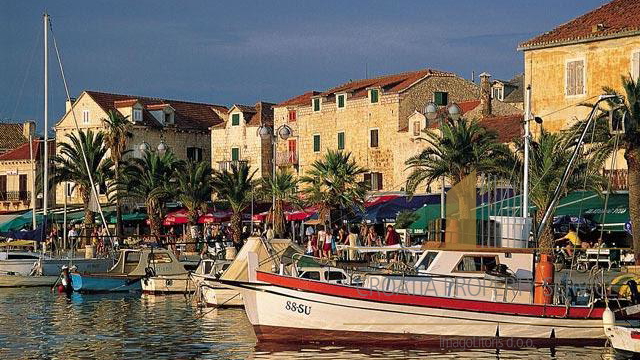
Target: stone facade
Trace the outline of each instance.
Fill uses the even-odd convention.
[[[228,169],[230,164],[236,161],[246,161],[250,167],[252,171],[256,171],[254,178],[272,176],[272,143],[270,139],[263,139],[258,135],[258,130],[261,125],[271,128],[273,124],[273,104],[260,102],[253,106],[234,105],[225,116],[225,122],[211,128],[211,147],[212,151],[211,158],[212,168],[216,170]],[[237,123],[232,120],[236,115]]]
[[[427,144],[415,140],[420,136],[413,136],[416,130],[418,134],[428,126],[422,111],[427,103],[436,100],[436,92],[446,93],[446,103],[450,104],[478,98],[480,93],[479,88],[476,84],[449,73],[436,72],[422,76],[414,76],[415,81],[406,81],[404,86],[399,89],[397,83],[403,84],[404,74],[392,75],[375,79],[353,81],[353,88],[349,88],[349,83],[323,93],[312,92],[284,102],[274,107],[274,119],[276,127],[286,124],[293,129],[292,141],[296,141],[295,147],[282,142],[278,144],[278,153],[286,153],[292,148],[296,150],[298,155],[298,164],[293,167],[299,175],[304,174],[315,160],[320,159],[328,149],[339,149],[339,145],[344,145],[344,150],[350,152],[359,165],[366,168],[373,174],[372,190],[387,191],[404,191],[408,172],[404,163],[409,157],[419,153]],[[380,90],[378,103],[372,103],[371,89]],[[344,107],[338,107],[337,96],[345,95]],[[372,144],[372,130],[377,130],[378,145]],[[314,111],[313,102],[315,98],[320,100],[320,108]],[[319,137],[320,146],[314,149],[314,137]],[[407,73],[406,77],[411,77],[415,73]],[[296,112],[292,121],[291,112]],[[391,87],[392,91],[386,91],[386,87]],[[392,81],[392,85],[386,85]]]
[[[42,191],[42,184],[35,184],[35,179],[38,179],[37,173],[42,173],[42,158],[44,149],[42,140],[35,140],[30,143],[26,143],[13,150],[0,155],[0,211],[7,212],[31,209],[33,205],[33,199],[38,197],[37,191]],[[55,195],[52,191],[50,194],[50,201],[55,201]],[[55,148],[54,143],[50,141],[50,151]],[[37,205],[41,206],[42,201],[40,199]]]
[[[167,148],[174,152],[177,158],[185,160],[190,159],[211,162],[211,133],[209,128],[222,122],[226,111],[225,107],[217,105],[194,103],[179,101],[85,91],[71,105],[67,103],[67,112],[55,126],[57,143],[68,142],[67,135],[76,131],[73,113],[79,128],[84,131],[90,129],[95,132],[106,130],[103,119],[108,119],[108,110],[115,110],[132,121],[134,125],[132,131],[133,136],[128,141],[129,156],[140,157],[143,153],[143,147],[154,151],[161,142],[165,144]],[[68,203],[81,203],[79,191],[74,191],[68,199]],[[63,186],[59,185],[56,190],[57,200],[64,199]],[[100,202],[107,202],[106,196],[100,195]]]

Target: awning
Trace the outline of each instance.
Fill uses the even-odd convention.
[[[366,208],[364,214],[359,214],[359,217],[364,221],[370,223],[377,223],[394,222],[398,214],[403,211],[413,211],[429,204],[439,204],[440,200],[440,195],[438,194],[415,196],[410,199],[404,196],[395,198],[385,202]]]
[[[407,231],[411,234],[418,235],[422,235],[426,234],[427,229],[428,225],[432,220],[440,218],[441,214],[441,209],[440,204],[430,204],[424,206],[416,211],[415,212],[419,217],[411,225],[407,227]]]
[[[566,215],[581,217],[591,220],[597,223],[606,231],[624,231],[625,224],[630,220],[630,216],[628,207],[629,201],[628,193],[611,193],[609,196],[605,215],[605,206],[606,194],[599,196],[597,193],[589,191],[578,191],[570,194],[561,200],[554,214],[555,216]]]

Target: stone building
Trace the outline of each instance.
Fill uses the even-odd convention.
[[[590,109],[576,105],[585,102],[593,102],[597,96],[603,93],[603,87],[608,86],[624,94],[620,78],[630,74],[636,80],[640,75],[640,16],[640,3],[636,0],[615,0],[520,44],[517,49],[524,52],[525,84],[530,84],[532,89],[531,108],[534,115],[542,117],[544,121],[543,125],[547,130],[556,131],[569,127],[578,119],[585,119]],[[615,165],[619,168],[626,168],[626,162],[619,153]]]
[[[491,84],[492,98],[499,100],[518,108],[524,111],[524,85],[523,87],[524,74],[520,73],[510,80],[501,80],[497,79],[493,80]]]
[[[224,121],[211,128],[211,147],[212,151],[211,160],[213,169],[224,170],[229,168],[230,164],[238,162],[247,162],[251,169],[256,171],[256,176],[269,177],[272,172],[272,159],[273,147],[270,139],[262,139],[257,132],[261,125],[273,127],[273,103],[259,102],[252,106],[234,104],[225,116]]]
[[[0,123],[0,155],[15,149],[21,145],[29,142],[30,136],[34,136],[36,124],[32,121],[27,121],[23,123]]]
[[[211,162],[211,133],[210,128],[223,122],[227,111],[226,107],[217,105],[138,96],[115,94],[86,90],[72,103],[67,103],[66,112],[55,126],[57,142],[67,142],[67,135],[76,131],[73,113],[80,129],[98,131],[106,129],[103,119],[107,119],[109,110],[113,110],[126,117],[133,123],[132,137],[128,141],[129,156],[141,157],[145,149],[154,150],[162,143],[174,152],[177,158],[185,160],[204,161]],[[81,203],[78,191],[70,191],[69,203]],[[62,185],[57,187],[57,199],[62,199],[64,194]],[[106,197],[101,197],[101,201],[106,201]]]
[[[293,136],[285,142],[279,141],[276,157],[295,160],[279,165],[291,167],[299,175],[306,172],[313,161],[319,159],[328,149],[349,150],[359,165],[370,171],[363,180],[369,182],[372,191],[401,191],[405,189],[407,172],[404,163],[411,155],[418,153],[427,145],[415,140],[425,128],[433,125],[427,123],[423,110],[427,103],[434,102],[443,108],[452,103],[460,103],[471,100],[477,100],[481,97],[480,86],[448,72],[425,69],[416,71],[384,76],[377,78],[351,81],[323,92],[311,91],[280,103],[274,107],[274,119],[276,128],[285,124],[293,129]],[[488,86],[482,111],[492,116],[519,113],[518,109],[496,100],[491,101]]]
[[[0,155],[0,212],[6,212],[30,209],[33,205],[31,200],[38,197],[38,192],[42,191],[42,184],[35,184],[36,179],[40,180],[42,178],[35,175],[42,172],[42,163],[44,148],[44,140],[38,139],[23,144],[12,150]],[[49,141],[49,151],[55,150],[55,142]],[[41,198],[36,205],[41,207]],[[55,199],[54,194],[51,194],[51,200]]]

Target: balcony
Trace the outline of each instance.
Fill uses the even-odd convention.
[[[236,166],[240,166],[240,164],[243,164],[248,165],[248,160],[237,160],[235,161],[218,161],[219,171],[231,171],[231,168],[234,163]]]
[[[27,191],[3,191],[5,192],[0,192],[0,201],[9,202],[18,202],[20,201],[25,202],[29,202],[31,199],[31,192]]]
[[[276,153],[276,165],[279,166],[284,166],[297,165],[298,163],[298,156],[297,152],[289,151],[282,151]]]
[[[608,179],[606,180],[611,181],[611,189],[615,191],[616,190],[628,190],[628,171],[629,170],[625,169],[605,170],[607,169],[603,170],[603,175]]]

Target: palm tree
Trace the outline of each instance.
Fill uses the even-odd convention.
[[[232,235],[232,239],[235,244],[239,244],[241,240],[242,224],[242,212],[249,204],[251,199],[252,179],[256,171],[251,172],[249,167],[245,162],[231,163],[231,171],[225,169],[224,171],[214,171],[212,179],[212,188],[217,194],[218,198],[225,200],[229,203],[232,213],[230,224]]]
[[[186,207],[187,211],[188,225],[189,229],[196,225],[201,211],[203,212],[207,210],[207,202],[211,200],[211,167],[206,161],[196,162],[189,161],[186,165],[184,169],[175,172],[175,178],[177,181],[177,194],[176,199],[182,203]],[[187,234],[187,239],[191,240],[187,244],[187,251],[196,251],[195,244],[191,238],[191,230]]]
[[[71,133],[66,135],[67,142],[61,142],[58,144],[59,152],[53,159],[55,167],[54,174],[52,178],[52,183],[71,182],[77,186],[83,202],[85,214],[84,222],[86,228],[92,227],[95,221],[94,214],[89,205],[92,195],[92,190],[89,178],[89,173],[91,174],[96,185],[104,184],[113,178],[112,164],[106,154],[108,150],[104,143],[104,132],[93,133],[90,129],[85,132]],[[83,151],[85,155],[88,165],[88,170],[83,157]]]
[[[550,206],[553,196],[553,191],[558,185],[576,145],[575,139],[571,136],[574,132],[558,133],[551,133],[542,129],[538,138],[530,143],[529,181],[531,185],[529,192],[529,199],[536,208],[536,220],[541,220],[546,209]],[[604,160],[599,154],[599,149],[592,148],[584,151],[584,155],[575,160],[571,175],[563,191],[564,195],[577,190],[592,190],[599,193],[605,186],[605,180],[598,172]],[[543,253],[550,254],[553,247],[554,239],[551,227],[547,226],[539,241],[538,245]],[[522,169],[522,153],[518,152],[513,159],[517,164],[517,168]],[[519,172],[515,182],[519,185],[522,181],[522,173]]]
[[[362,208],[368,187],[360,178],[368,171],[360,166],[351,157],[351,152],[328,150],[324,157],[313,162],[309,171],[299,181],[305,185],[302,191],[308,204],[320,206],[319,212],[322,220],[331,220],[331,212],[337,210],[350,211],[356,207]]]
[[[634,80],[631,75],[620,77],[625,95],[623,104],[618,98],[608,102],[610,108],[623,105],[627,113],[624,133],[612,136],[608,129],[608,124],[604,121],[597,122],[594,134],[586,137],[589,142],[593,136],[594,143],[598,143],[606,156],[615,156],[614,152],[619,149],[624,149],[624,157],[627,163],[628,173],[629,209],[633,240],[633,246],[636,264],[640,266],[640,229],[640,194],[640,79]],[[619,94],[612,87],[603,87],[603,91],[607,94]],[[581,126],[581,122],[574,126]],[[598,119],[604,120],[606,117]]]
[[[118,190],[128,197],[143,200],[146,206],[151,229],[151,234],[157,237],[161,234],[161,230],[162,218],[164,214],[164,206],[167,200],[172,196],[175,191],[175,186],[173,183],[175,173],[183,166],[182,161],[177,160],[173,152],[167,149],[165,152],[149,151],[145,152],[143,158],[133,158],[124,169],[122,179],[118,184]]]
[[[495,132],[489,131],[476,121],[469,121],[461,118],[457,120],[447,119],[439,129],[427,129],[422,140],[426,142],[427,146],[421,153],[408,159],[405,164],[411,171],[407,179],[407,191],[412,194],[423,183],[429,184],[444,177],[454,186],[473,173],[500,175],[508,177],[510,167],[508,161],[510,152],[508,147],[498,141],[498,137]],[[459,209],[466,209],[471,204],[466,204],[464,196],[459,196]]]
[[[121,171],[121,163],[126,150],[127,140],[133,136],[132,132],[133,124],[127,118],[112,110],[109,110],[108,119],[102,119],[107,129],[104,138],[106,146],[109,149],[110,157],[114,165],[115,182],[118,183]],[[115,197],[116,207],[116,236],[122,236],[122,215],[121,198],[117,192]]]
[[[300,204],[300,199],[297,194],[298,186],[298,181],[291,172],[281,170],[276,173],[275,178],[265,178],[262,180],[261,189],[265,197],[273,201],[271,212],[271,220],[273,225],[273,229],[276,236],[282,236],[284,232],[284,225],[285,219],[283,207],[284,203],[290,203],[296,205]]]

